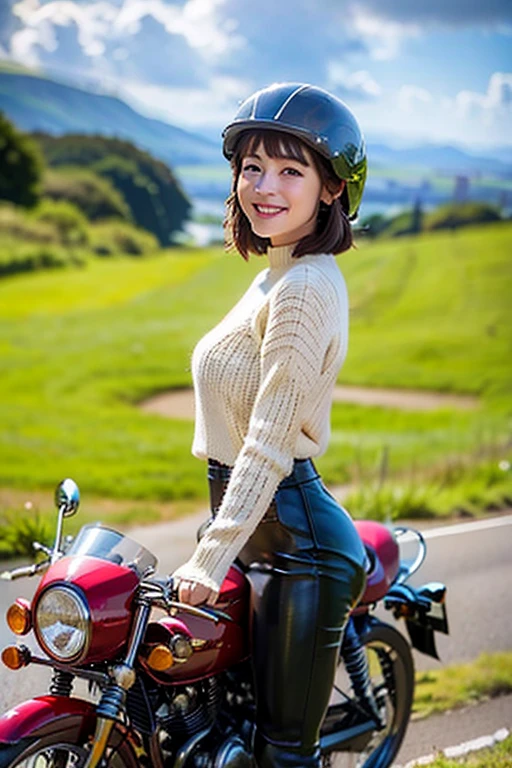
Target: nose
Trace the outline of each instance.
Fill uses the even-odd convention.
[[[267,170],[261,174],[258,180],[255,185],[255,190],[261,194],[273,194],[276,192],[277,176],[271,170]]]

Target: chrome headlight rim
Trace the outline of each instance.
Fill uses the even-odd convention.
[[[61,664],[75,664],[84,660],[88,653],[91,641],[92,627],[91,612],[86,598],[82,591],[75,586],[65,582],[54,582],[43,589],[38,597],[33,614],[34,628],[34,633],[39,644],[45,653],[53,660]],[[79,610],[80,616],[85,625],[85,640],[83,645],[74,655],[65,657],[57,654],[50,649],[45,641],[39,626],[38,617],[38,611],[42,600],[50,592],[56,591],[63,592],[71,597],[75,600]]]

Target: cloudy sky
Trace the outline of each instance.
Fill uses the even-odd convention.
[[[83,84],[122,96],[141,112],[211,136],[229,120],[239,101],[261,86],[278,81],[309,82],[332,90],[355,110],[369,138],[414,142],[421,140],[456,143],[467,146],[512,145],[512,2],[506,0],[259,0],[0,0],[0,56],[42,69],[68,82]]]

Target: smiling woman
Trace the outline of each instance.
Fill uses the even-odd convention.
[[[268,87],[248,98],[224,133],[224,155],[231,161],[233,180],[226,221],[229,243],[247,260],[250,252],[268,256],[268,269],[262,271],[230,313],[197,344],[192,359],[196,412],[193,454],[207,461],[213,515],[192,557],[173,574],[181,602],[214,604],[225,576],[235,557],[245,569],[253,592],[252,649],[257,708],[254,756],[257,768],[320,768],[319,732],[330,697],[345,626],[364,585],[366,555],[353,521],[326,490],[311,460],[325,451],[329,440],[329,419],[335,381],[347,351],[348,303],[345,283],[333,256],[352,247],[350,220],[357,212],[366,176],[365,143],[354,116],[340,100],[318,88],[290,83]],[[358,695],[360,707],[373,722],[380,722],[366,667],[362,664]],[[282,616],[274,615],[277,604]]]

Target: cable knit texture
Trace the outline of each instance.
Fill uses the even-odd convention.
[[[318,456],[326,450],[330,432],[330,412],[334,383],[347,351],[348,327],[348,302],[345,283],[333,256],[327,254],[304,256],[295,260],[291,255],[291,246],[268,249],[269,268],[260,273],[242,298],[221,322],[198,343],[192,358],[196,411],[196,421],[193,454],[200,458],[213,458],[234,468],[218,514],[199,543],[191,559],[175,572],[175,576],[200,582],[218,592],[229,567],[253,532],[269,506],[281,480],[292,472],[293,460]]]

